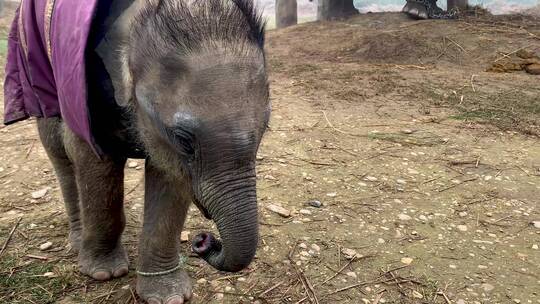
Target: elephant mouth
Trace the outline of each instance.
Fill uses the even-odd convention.
[[[195,198],[194,200],[193,198],[193,202],[197,207],[206,219],[211,220],[212,218],[210,214],[206,208],[204,208],[202,204]]]

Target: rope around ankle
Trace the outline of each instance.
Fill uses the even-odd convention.
[[[179,257],[179,262],[177,266],[171,269],[163,271],[157,272],[144,272],[137,270],[136,273],[141,276],[146,277],[151,277],[162,276],[170,274],[175,272],[183,267],[187,260],[187,258],[181,255]]]

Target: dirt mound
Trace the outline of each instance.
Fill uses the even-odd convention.
[[[437,55],[437,50],[432,46],[430,46],[426,40],[416,35],[409,33],[384,33],[380,34],[371,34],[363,38],[353,47],[344,51],[341,55],[355,61],[362,60],[367,62],[382,63],[418,63],[418,58],[432,57]]]

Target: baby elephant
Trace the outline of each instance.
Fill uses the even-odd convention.
[[[137,292],[148,303],[182,304],[191,298],[191,284],[179,257],[180,235],[191,201],[195,204],[208,219],[212,219],[218,228],[221,240],[208,233],[201,233],[193,239],[192,250],[218,270],[237,272],[248,266],[254,257],[258,243],[258,223],[255,164],[257,151],[268,122],[270,113],[268,80],[265,67],[264,40],[264,26],[251,0],[216,0],[194,1],[162,0],[117,0],[97,2],[85,52],[88,121],[92,135],[89,141],[68,124],[69,101],[59,117],[38,118],[39,135],[57,174],[70,222],[70,243],[78,253],[78,261],[81,272],[97,280],[104,281],[126,275],[128,271],[128,260],[121,238],[126,223],[123,209],[124,167],[128,156],[146,159],[145,173],[144,221],[139,243],[137,270]],[[58,52],[52,44],[52,64],[54,69]],[[63,78],[62,73],[54,71],[56,82]],[[57,83],[59,94],[67,88]],[[34,0],[36,7],[45,0]],[[59,10],[64,1],[57,1]]]

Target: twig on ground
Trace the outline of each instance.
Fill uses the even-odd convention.
[[[440,291],[438,292],[437,293],[437,294],[443,297],[447,304],[452,304],[452,303],[445,293],[441,291]]]
[[[448,37],[445,38],[447,39],[458,47],[465,53],[467,53],[467,51],[459,44],[452,39]]]
[[[295,266],[296,267],[294,267],[299,279],[303,286],[307,294],[310,301],[315,304],[319,304],[319,301],[315,292],[313,288],[313,286],[303,272]]]
[[[470,84],[471,82],[471,87],[473,91],[473,92],[477,92],[476,91],[474,84],[474,78],[478,75],[473,74],[472,76],[471,74]]]
[[[336,290],[327,294],[328,295],[326,296],[335,294],[354,288],[359,287],[367,284],[365,283],[358,283],[356,284],[355,284],[342,288]]]
[[[464,180],[458,183],[442,189],[439,189],[438,192],[443,192],[456,187],[464,184],[470,182],[474,181],[478,179],[477,177],[469,179],[465,180]]]
[[[325,284],[330,281],[336,277],[346,268],[350,265],[356,260],[357,256],[354,256],[347,264],[342,267],[333,275],[321,283],[319,284],[315,284],[315,287],[324,285]]]
[[[0,257],[1,257],[8,245],[13,235],[19,224],[22,219],[22,217],[20,217],[15,224],[8,235],[8,236],[3,245],[1,249],[0,250]]]
[[[35,145],[35,142],[37,141],[33,140],[30,146],[25,155],[25,159],[29,159],[28,158]]]
[[[264,291],[259,294],[258,296],[261,297],[266,294],[270,292],[280,286],[285,282],[282,281],[278,283]]]
[[[518,52],[531,46],[532,45],[528,45],[524,47],[522,47],[516,50],[506,54],[503,54],[503,56],[495,60],[494,63],[495,63],[503,59],[508,58],[509,58],[509,56]]]

